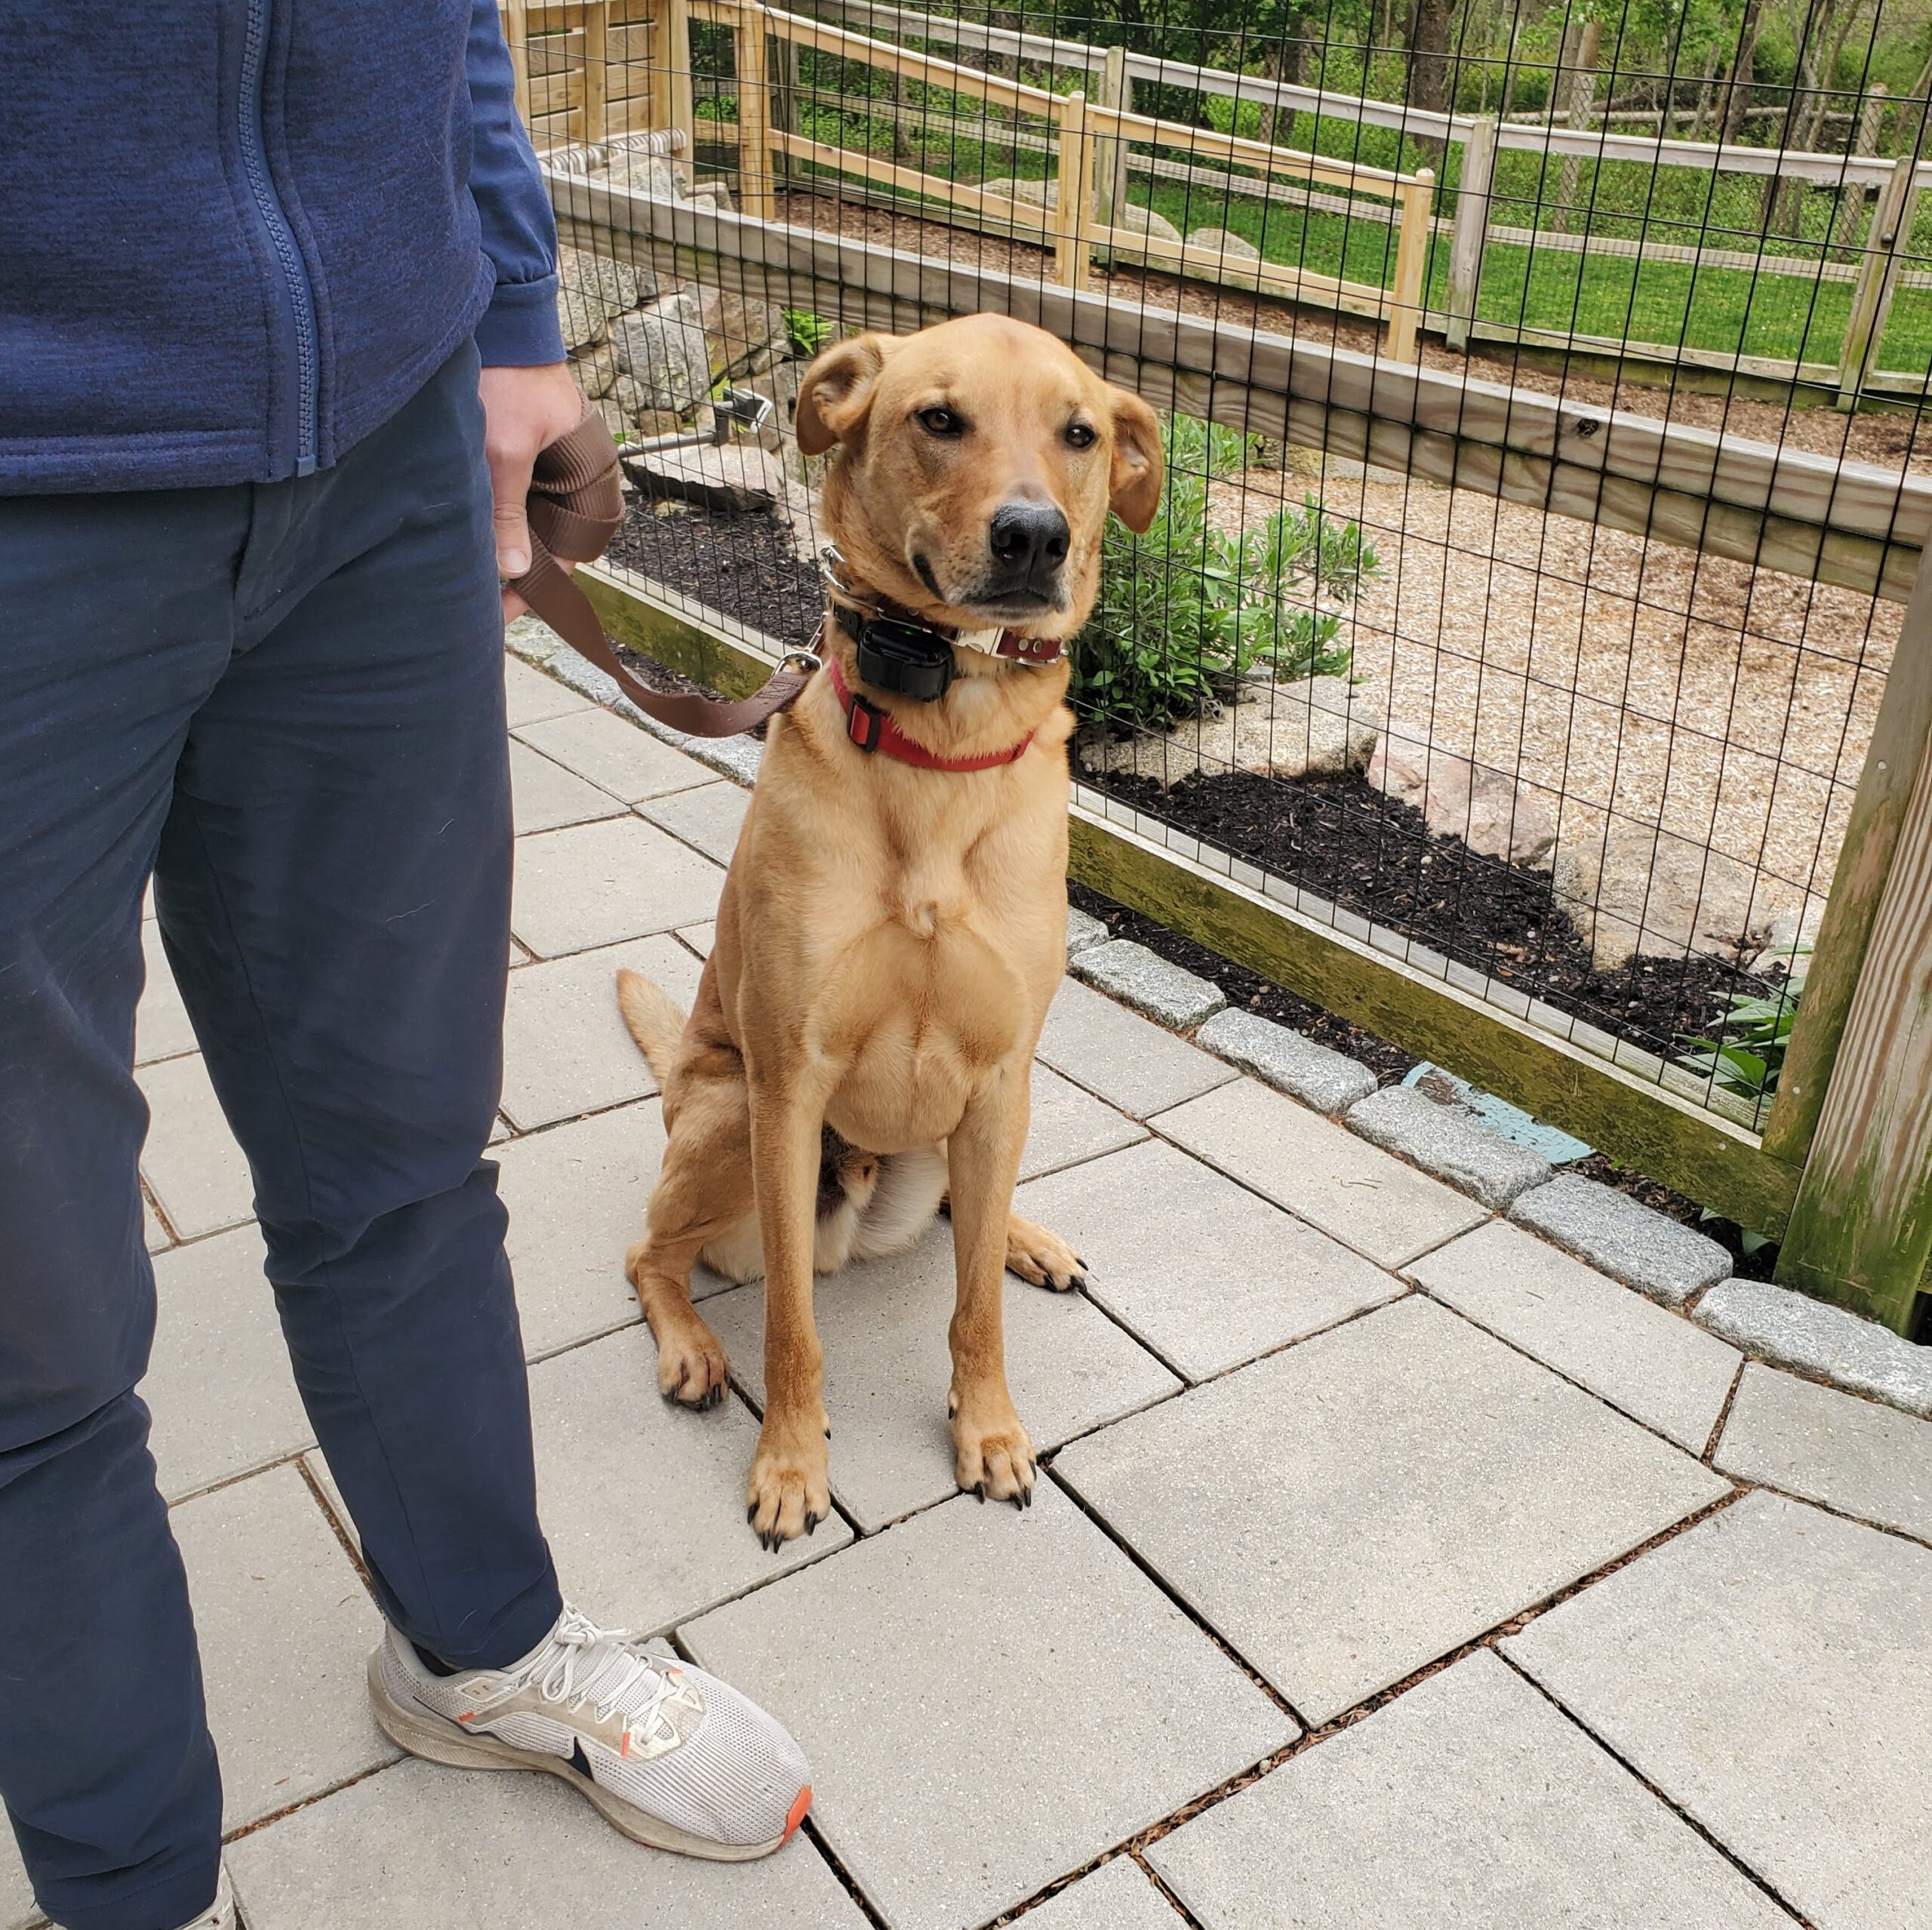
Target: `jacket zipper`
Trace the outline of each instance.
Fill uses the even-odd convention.
[[[307,272],[291,225],[276,195],[266,158],[263,99],[271,0],[246,0],[246,27],[241,69],[238,131],[242,159],[255,205],[281,270],[281,282],[293,322],[297,363],[296,475],[305,477],[315,471],[318,440],[318,350],[314,300]]]

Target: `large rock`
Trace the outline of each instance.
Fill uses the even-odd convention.
[[[1533,868],[1546,866],[1558,830],[1554,814],[1546,805],[1500,771],[1472,764],[1469,761],[1412,744],[1393,744],[1385,737],[1378,744],[1365,772],[1371,784],[1422,811],[1431,833],[1460,837],[1475,852]]]
[[[703,399],[711,384],[710,363],[700,298],[695,292],[688,291],[662,299],[634,313],[623,316],[612,325],[611,337],[621,371],[635,378],[644,392],[638,408],[686,411]]]
[[[1088,768],[1153,777],[1165,789],[1196,772],[1211,776],[1239,770],[1286,777],[1364,770],[1377,746],[1378,731],[1347,679],[1321,676],[1275,685],[1247,682],[1241,687],[1241,701],[1225,706],[1218,716],[1186,719],[1165,734],[1139,732],[1124,740],[1089,736],[1081,750]]]
[[[768,369],[789,351],[783,312],[733,289],[706,285],[698,289],[703,325],[708,339],[710,362],[714,374],[734,375]]]
[[[601,340],[608,323],[623,313],[656,296],[656,281],[648,269],[639,269],[584,250],[566,247],[560,249],[558,311],[567,350],[590,347]]]
[[[699,445],[641,451],[624,457],[623,468],[640,488],[654,497],[670,497],[734,510],[768,509],[785,498],[787,485],[782,464],[777,457],[750,442],[721,445]]]
[[[1057,181],[1001,178],[984,181],[983,192],[1003,196],[1026,206],[1051,211],[1057,208]],[[1126,232],[1153,236],[1178,245],[1183,239],[1180,231],[1160,214],[1137,204],[1129,202],[1116,209],[1113,225]]]
[[[608,172],[611,184],[635,192],[665,200],[681,198],[681,186],[669,161],[655,155],[620,153],[613,156]]]
[[[1263,258],[1260,250],[1244,238],[1223,228],[1204,227],[1189,232],[1186,237],[1186,245],[1210,253],[1225,263],[1260,263]]]
[[[595,400],[608,395],[620,377],[615,352],[607,340],[592,346],[573,350],[570,356],[571,373],[585,397]]]
[[[1603,829],[1558,847],[1552,878],[1557,903],[1591,947],[1593,965],[1598,970],[1614,969],[1638,953],[1680,958],[1697,953],[1738,963],[1761,953],[1790,893],[1745,864],[1689,839],[1626,819],[1614,818]]]

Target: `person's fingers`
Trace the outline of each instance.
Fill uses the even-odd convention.
[[[525,504],[532,475],[534,455],[516,457],[497,449],[490,453],[489,463],[494,499],[493,517],[499,575],[508,580],[523,575],[530,568],[531,553]]]

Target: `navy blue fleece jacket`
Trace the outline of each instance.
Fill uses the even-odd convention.
[[[530,144],[512,107],[510,65],[493,0],[0,0],[0,494],[149,488],[275,480],[326,466],[400,408],[469,334],[476,334],[485,363],[531,365],[563,359],[555,306],[555,226]]]

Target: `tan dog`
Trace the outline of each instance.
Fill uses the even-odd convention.
[[[810,1531],[830,1513],[821,1349],[811,1310],[823,1128],[849,1146],[888,1157],[943,1149],[957,1257],[949,1405],[959,1485],[1025,1506],[1036,1479],[1034,1449],[1010,1396],[1003,1357],[1002,1273],[1066,1288],[1081,1270],[1066,1243],[1011,1211],[1028,1125],[1029,1067],[1047,1009],[1064,968],[1069,716],[1064,660],[1035,666],[955,648],[954,682],[937,701],[916,701],[860,682],[852,639],[829,622],[826,668],[768,731],[761,768],[719,903],[714,947],[663,1085],[667,1144],[644,1237],[626,1261],[657,1341],[663,1394],[700,1408],[722,1396],[727,1356],[688,1296],[693,1262],[755,1215],[765,1279],[765,1413],[749,1477],[748,1517],[768,1547]],[[798,442],[808,455],[838,447],[824,487],[824,515],[858,601],[889,603],[952,633],[1006,626],[1030,639],[1072,638],[1092,609],[1109,508],[1137,531],[1152,522],[1162,482],[1158,422],[1146,404],[1096,377],[1057,339],[1008,319],[979,316],[897,339],[866,334],[827,351],[806,372],[797,410]],[[896,754],[868,754],[831,667],[873,721],[882,713],[903,737]],[[981,770],[932,769],[900,759],[912,758],[1003,760]]]

